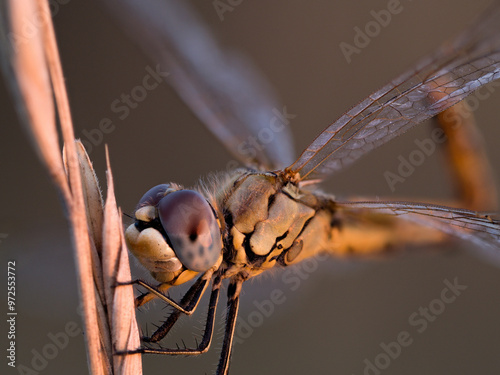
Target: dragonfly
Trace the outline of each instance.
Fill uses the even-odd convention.
[[[359,257],[409,245],[422,245],[442,242],[454,237],[471,243],[494,259],[498,258],[500,250],[500,221],[497,214],[435,204],[403,201],[358,200],[341,201],[319,189],[322,181],[355,162],[361,157],[427,119],[448,110],[476,90],[500,78],[500,6],[496,5],[455,38],[346,112],[323,131],[295,159],[292,145],[292,136],[284,113],[279,112],[262,79],[246,62],[220,49],[196,15],[182,2],[144,2],[122,1],[119,6],[109,0],[114,12],[148,54],[169,68],[168,81],[184,101],[208,128],[244,167],[211,175],[190,189],[175,183],[160,184],[148,190],[139,201],[134,214],[135,222],[126,229],[125,235],[130,251],[159,284],[155,285],[139,279],[131,281],[147,290],[136,299],[137,308],[158,297],[174,308],[173,312],[151,336],[143,338],[144,346],[136,350],[116,353],[122,355],[135,353],[177,355],[199,355],[208,351],[212,342],[217,306],[223,281],[228,279],[227,306],[222,350],[216,374],[228,374],[241,293],[244,282],[270,269],[289,267],[324,252],[334,257]],[[195,347],[166,348],[151,345],[164,339],[181,316],[194,314],[207,289],[210,293],[204,333]],[[191,281],[191,285],[179,302],[171,298],[165,292]],[[484,184],[468,185],[464,178],[463,188],[474,196],[482,196]],[[454,167],[469,178],[474,172],[466,162],[457,162]],[[476,164],[482,157],[475,152],[466,158]],[[134,26],[148,24],[147,28]]]

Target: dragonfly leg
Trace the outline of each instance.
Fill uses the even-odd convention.
[[[200,300],[208,284],[208,281],[204,284],[197,282],[202,280],[201,276],[197,281],[187,292],[182,299],[180,304],[188,311],[194,311]],[[177,309],[172,312],[164,323],[149,337],[143,337],[143,341],[148,342],[157,342],[161,340],[165,337],[176,322],[179,318],[182,312],[181,310]],[[212,294],[215,287],[218,282],[218,278],[217,278],[212,289]]]
[[[135,302],[135,308],[140,307],[151,301],[157,297],[157,295],[153,293],[149,292],[146,292],[136,297]],[[155,288],[155,289],[163,294],[171,287],[171,285],[166,283],[159,283]]]
[[[228,289],[228,296],[226,321],[224,339],[220,358],[216,373],[218,375],[224,375],[228,374],[229,368],[229,363],[232,349],[235,327],[239,305],[239,301],[242,284],[244,280],[238,278],[233,280],[232,279]]]
[[[135,307],[137,308],[147,303],[161,295],[165,296],[165,292],[172,286],[166,283],[161,283],[156,286],[150,285],[144,281],[139,279],[135,279],[137,280],[133,280],[126,282],[119,282],[115,285],[118,287],[120,286],[133,285],[140,285],[144,287],[149,290],[154,290],[154,292],[147,292],[142,294],[135,298]]]
[[[148,293],[143,294],[136,299],[136,307],[140,306],[154,298],[149,296],[153,296],[157,297],[171,305],[177,310],[185,314],[190,315],[195,311],[201,297],[206,289],[209,281],[213,274],[213,270],[209,270],[202,275],[191,287],[183,298],[190,298],[185,304],[193,305],[186,308],[182,302],[179,304],[162,293],[162,284],[158,287],[151,286],[143,280],[137,279],[127,283],[123,283],[120,285],[129,285],[136,284],[141,286],[148,290]],[[189,297],[194,293],[196,294],[195,304],[190,304],[192,297]]]
[[[182,355],[197,355],[205,353],[209,348],[212,340],[216,309],[220,290],[221,282],[220,277],[217,277],[213,283],[209,304],[205,330],[202,339],[196,348],[155,348],[143,347],[132,351],[116,352],[117,355],[137,354],[138,353],[147,354]],[[152,337],[146,340],[150,342],[156,342],[162,339],[168,332],[177,319],[180,314],[180,310],[176,310],[172,315],[177,315],[173,320],[169,322],[170,318],[155,332]],[[193,304],[194,300],[189,304],[189,306]],[[169,323],[167,328],[167,323]],[[166,328],[162,330],[165,326]]]
[[[471,108],[465,100],[441,113],[436,117],[443,132],[443,136],[447,141],[443,144],[458,198],[460,207],[480,211],[489,211],[497,209],[497,192],[490,162],[485,151],[483,139],[477,126]]]

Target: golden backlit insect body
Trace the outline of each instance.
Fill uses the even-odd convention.
[[[175,308],[173,314],[134,353],[153,353],[177,355],[194,355],[206,352],[211,344],[221,281],[229,278],[227,314],[222,352],[217,373],[225,375],[228,371],[242,283],[271,268],[289,266],[323,252],[338,257],[371,255],[408,245],[422,245],[442,242],[454,236],[469,241],[491,256],[497,256],[500,249],[500,223],[497,216],[473,211],[477,209],[493,209],[494,202],[485,193],[491,185],[487,159],[477,151],[465,153],[468,144],[475,142],[476,128],[462,129],[461,135],[467,134],[468,143],[460,145],[450,136],[450,153],[463,158],[452,165],[458,176],[467,210],[425,203],[378,201],[340,201],[318,189],[319,182],[417,124],[450,108],[479,87],[500,78],[500,7],[496,6],[464,32],[411,69],[365,99],[330,125],[294,160],[289,140],[291,136],[286,126],[257,154],[242,153],[241,143],[269,125],[273,107],[266,92],[259,89],[259,81],[246,66],[229,67],[230,58],[218,49],[195,17],[180,4],[172,1],[164,10],[127,6],[135,18],[146,17],[152,31],[142,30],[147,51],[170,67],[169,81],[185,101],[208,127],[246,167],[215,175],[190,190],[174,183],[159,185],[149,190],[140,200],[135,213],[135,222],[125,231],[130,250],[159,283],[156,287],[140,280],[133,281],[149,291],[137,298],[136,305],[141,306],[157,296]],[[166,336],[181,314],[192,314],[210,283],[211,291],[205,331],[196,348],[155,348],[147,346],[148,342],[158,342]],[[177,302],[166,296],[164,291],[197,278],[182,299]],[[200,39],[204,39],[203,63],[194,58],[192,47]],[[180,39],[182,25],[196,25],[196,31]],[[442,121],[443,131],[447,132],[446,121]],[[242,102],[248,103],[246,108],[239,107]],[[469,165],[482,165],[477,170]],[[467,182],[473,174],[474,183]]]

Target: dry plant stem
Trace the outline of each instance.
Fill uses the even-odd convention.
[[[4,45],[4,49],[12,54],[13,68],[16,74],[11,80],[18,80],[10,84],[16,96],[16,103],[27,128],[33,133],[33,140],[38,152],[54,180],[63,197],[68,215],[74,229],[73,235],[76,249],[81,253],[90,248],[89,240],[85,232],[86,223],[74,214],[82,206],[76,197],[83,197],[77,188],[81,185],[79,173],[76,173],[75,157],[71,157],[70,162],[73,178],[73,186],[71,190],[68,184],[59,151],[51,86],[51,79],[47,65],[47,61],[51,61],[51,65],[57,65],[58,54],[54,54],[54,42],[49,40],[54,38],[47,4],[41,1],[10,1],[9,6],[13,35],[22,35],[24,23],[34,15],[40,15],[42,19],[43,29],[28,39],[26,43],[21,43],[16,47],[16,51],[11,50],[8,44]],[[96,336],[88,327],[92,325],[96,327],[96,318],[90,306],[94,299],[92,283],[83,281],[85,291],[82,294],[89,307],[84,306],[85,326],[86,336],[89,342],[99,342],[92,338]],[[66,118],[61,120],[61,125],[65,131],[65,139],[72,137],[71,123],[66,122]],[[97,347],[89,350],[90,363],[96,363],[98,355]],[[91,371],[95,374],[102,373],[97,366],[91,366]],[[88,264],[76,265],[81,270],[87,268]],[[68,154],[75,154],[73,145]],[[64,91],[59,87],[59,98]],[[57,82],[53,82],[54,86],[58,86]],[[91,293],[87,292],[90,285]],[[83,276],[86,272],[80,272]]]
[[[68,101],[48,3],[46,0],[12,0],[8,3],[0,4],[0,46],[4,58],[2,67],[10,85],[21,120],[26,127],[36,149],[62,195],[68,218],[71,224],[80,294],[82,302],[85,337],[87,342],[90,374],[142,374],[140,356],[132,356],[113,358],[113,346],[123,350],[134,350],[140,345],[135,314],[133,292],[131,287],[115,289],[116,277],[126,281],[131,279],[126,248],[123,238],[121,217],[115,201],[111,171],[108,163],[108,198],[104,211],[101,194],[92,164],[81,142],[75,142]],[[55,118],[55,107],[59,116],[65,147],[61,158]],[[36,31],[27,38],[23,35],[24,27],[35,19]],[[16,37],[20,37],[21,43],[16,42]]]
[[[102,251],[102,239],[103,205],[102,198],[92,164],[81,142],[75,141],[79,171],[82,182],[82,189],[85,207],[85,219],[88,225],[87,230],[87,235],[89,238],[90,252],[87,257],[91,259],[92,273],[94,286],[95,300],[95,305],[97,316],[99,339],[101,356],[100,357],[101,362],[100,366],[104,369],[104,373],[112,373],[112,356],[110,330],[107,320],[107,312],[104,294],[105,294],[102,267],[101,263]],[[68,163],[67,152],[67,147],[64,147],[63,154],[64,166],[69,176],[72,172]]]
[[[35,1],[11,1],[7,4],[2,4],[2,21],[3,25],[2,32],[3,51],[6,58],[3,64],[5,74],[15,101],[18,113],[28,133],[33,136],[32,140],[36,150],[62,194],[65,202],[70,200],[70,193],[60,156],[56,127],[54,119],[55,115],[50,78],[47,67],[40,33],[35,34],[22,43],[15,43],[15,35],[23,35],[23,29],[27,16],[39,13]],[[11,30],[7,28],[10,20]],[[12,66],[8,63],[10,59]]]
[[[67,202],[76,254],[76,265],[79,276],[79,285],[82,304],[85,335],[86,336],[90,368],[90,373],[98,375],[106,373],[101,362],[97,312],[95,308],[96,300],[92,272],[92,267],[89,255],[91,251],[84,206],[81,178],[75,146],[73,128],[61,66],[48,4],[45,0],[38,0],[38,8],[43,21],[43,40],[48,66],[52,80],[52,85],[58,110],[64,142],[67,148],[66,154],[69,170],[69,179],[71,191],[71,200]]]

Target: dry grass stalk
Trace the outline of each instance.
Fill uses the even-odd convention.
[[[80,293],[83,308],[84,328],[87,344],[90,374],[142,374],[140,355],[113,357],[113,350],[136,349],[140,343],[135,318],[133,292],[130,286],[115,288],[116,280],[127,281],[131,279],[126,248],[123,240],[121,214],[117,207],[114,194],[112,177],[108,157],[108,188],[106,202],[104,206],[92,164],[81,143],[75,140],[67,96],[48,3],[44,0],[13,0],[0,5],[0,49],[2,53],[2,67],[14,98],[21,121],[28,131],[42,161],[47,168],[62,197],[71,227],[74,246]],[[65,146],[62,159],[56,125],[56,107]],[[35,31],[25,36],[28,24],[37,26]]]

